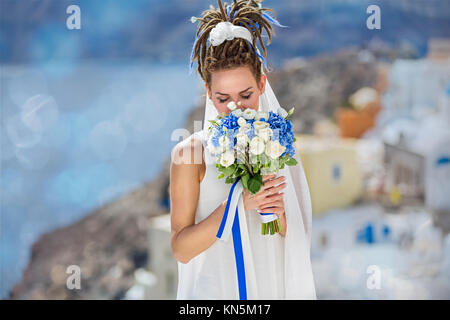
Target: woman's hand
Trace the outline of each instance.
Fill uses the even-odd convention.
[[[283,196],[284,192],[279,192],[284,189],[286,185],[284,176],[276,178],[275,174],[272,174],[261,177],[263,178],[263,185],[258,193],[252,194],[246,189],[244,189],[243,194],[243,198],[245,211],[256,209],[263,210],[268,207],[275,205],[281,205],[283,202],[283,209],[284,207]]]
[[[285,236],[287,227],[285,215],[285,210],[283,197],[284,193],[280,191],[286,187],[285,178],[284,176],[276,178],[274,174],[263,176],[263,185],[258,193],[252,195],[248,190],[244,189],[243,195],[245,211],[249,210],[256,209],[261,213],[272,213],[276,214],[280,221],[281,227],[280,235]]]

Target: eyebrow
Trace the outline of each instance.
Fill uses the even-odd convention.
[[[240,93],[241,94],[247,91],[253,87],[251,86],[246,89],[238,93]],[[221,92],[214,92],[217,94],[223,95],[227,95],[227,96],[230,94],[219,93]]]

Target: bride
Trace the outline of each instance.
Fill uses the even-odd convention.
[[[207,94],[203,130],[196,132],[173,148],[170,172],[171,246],[178,265],[178,286],[177,299],[317,299],[310,259],[311,221],[311,204],[308,186],[300,159],[296,151],[297,166],[282,168],[277,175],[263,176],[263,186],[257,194],[251,195],[248,191],[244,191],[239,201],[237,218],[242,246],[244,279],[238,275],[238,266],[233,240],[221,241],[216,236],[224,214],[231,185],[217,178],[219,174],[208,148],[207,129],[209,122],[219,114],[231,112],[226,105],[233,101],[244,109],[249,108],[261,111],[275,111],[280,107],[264,72],[266,50],[263,43],[261,34],[264,29],[271,41],[272,24],[280,24],[265,11],[273,11],[254,1],[235,1],[229,5],[218,0],[218,9],[211,7],[198,18],[193,17],[192,21],[199,23],[191,59],[198,62],[197,70],[204,81]],[[259,212],[275,213],[281,221],[282,232],[271,235],[261,235],[261,222]],[[257,47],[257,39],[263,48],[263,57]]]

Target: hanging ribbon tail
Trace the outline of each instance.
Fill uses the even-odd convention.
[[[222,221],[218,231],[217,236],[220,240],[227,241],[232,233],[235,258],[238,284],[239,298],[241,300],[247,300],[247,293],[243,249],[240,228],[239,220],[238,203],[244,188],[240,178],[237,178],[230,190],[228,197],[227,203]]]
[[[227,241],[231,234],[237,209],[238,202],[244,188],[242,183],[238,177],[233,184],[230,190],[228,197],[227,203],[221,223],[216,237],[223,241]]]
[[[196,38],[193,44],[190,57],[189,74],[190,75],[192,74],[193,66],[194,62],[193,59],[195,51],[195,47],[198,40],[202,33],[201,31]]]
[[[260,58],[263,63],[265,68],[268,69],[267,66],[266,61],[263,56],[259,53],[259,50],[257,50],[257,53],[256,51],[258,57]]]
[[[256,48],[256,53],[257,55],[263,63],[263,64],[266,69],[268,69],[267,66],[266,60],[264,58],[260,53],[258,48]],[[251,42],[247,40],[246,40],[248,43],[253,53],[254,51],[255,53],[255,51]]]
[[[287,28],[285,27],[289,27],[287,26],[281,25],[278,20],[269,15],[267,12],[263,12],[262,14],[268,21],[277,26]]]

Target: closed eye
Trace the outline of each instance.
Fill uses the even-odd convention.
[[[250,99],[251,95],[252,96],[252,93],[249,94],[245,96],[242,96],[242,98],[247,100]],[[218,98],[218,101],[221,103],[225,103],[228,99],[229,98],[223,99]]]

